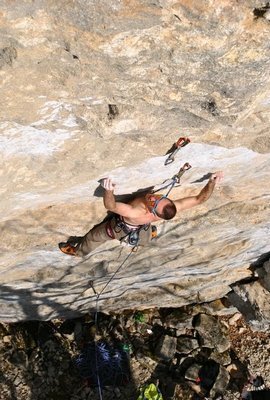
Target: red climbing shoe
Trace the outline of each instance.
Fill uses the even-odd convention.
[[[152,231],[151,236],[151,240],[157,237],[158,233],[157,231],[157,227],[154,225],[151,226]]]
[[[77,256],[76,251],[76,247],[72,246],[70,243],[66,242],[62,242],[58,244],[60,250],[64,253],[68,255]]]

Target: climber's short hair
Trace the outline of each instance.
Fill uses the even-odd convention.
[[[166,203],[163,207],[161,212],[157,213],[158,216],[163,219],[168,220],[172,219],[176,214],[177,210],[175,205],[173,201],[168,198],[165,199],[169,202],[166,202]]]

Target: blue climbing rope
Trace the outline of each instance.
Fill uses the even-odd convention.
[[[99,293],[97,293],[94,287],[92,281],[91,284],[92,288],[96,297],[96,307],[94,320],[95,322],[96,329],[98,329],[98,321],[99,305],[99,301],[102,294],[116,275],[120,270],[135,250],[135,247],[137,250],[137,246],[134,246],[129,253],[122,262]],[[97,343],[95,341],[95,360],[96,378],[100,400],[103,400],[102,389],[99,370],[99,361],[98,356],[100,352],[100,350],[98,347]]]

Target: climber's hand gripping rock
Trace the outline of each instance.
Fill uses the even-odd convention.
[[[102,187],[106,190],[113,191],[115,187],[115,185],[110,178],[106,178],[102,179],[101,183],[100,183]]]

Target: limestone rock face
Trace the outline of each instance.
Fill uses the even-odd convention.
[[[49,319],[57,316],[70,317],[96,308],[96,296],[88,281],[93,281],[96,292],[100,292],[130,251],[113,241],[103,245],[85,259],[73,259],[60,253],[56,244],[71,235],[82,235],[105,216],[98,180],[109,175],[115,180],[117,195],[125,195],[150,186],[159,187],[164,180],[172,177],[185,161],[194,167],[184,175],[181,186],[172,193],[173,199],[198,193],[206,182],[207,173],[224,169],[225,179],[208,202],[178,216],[172,221],[158,224],[159,236],[152,244],[132,255],[103,293],[98,304],[103,311],[118,310],[125,308],[173,307],[218,299],[230,291],[230,285],[251,275],[250,264],[269,251],[270,139],[270,69],[269,42],[270,24],[264,4],[258,0],[206,2],[179,0],[119,0],[91,2],[62,0],[41,2],[3,1],[1,6],[0,71],[1,98],[0,117],[1,187],[1,203],[0,320],[10,321],[29,319]],[[188,135],[193,142],[178,153],[175,162],[165,167],[165,153],[178,138]]]

